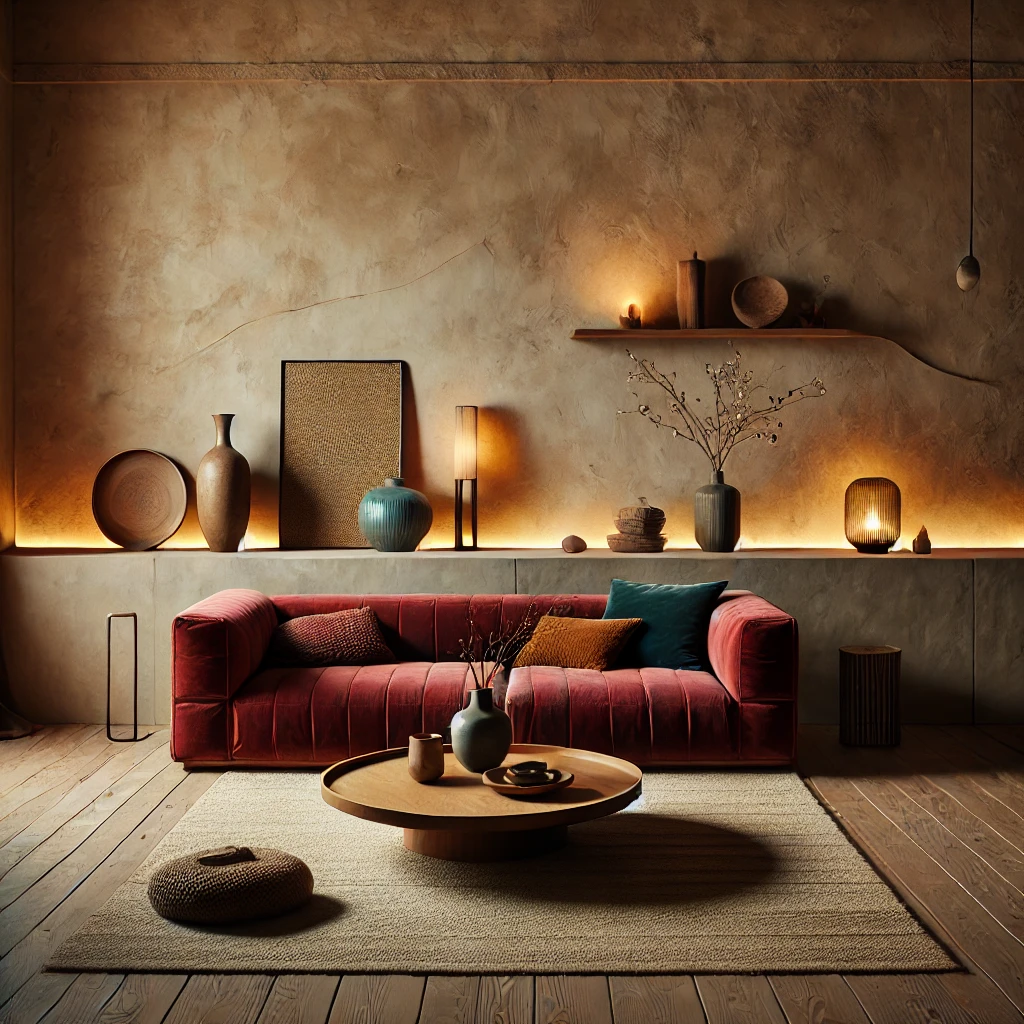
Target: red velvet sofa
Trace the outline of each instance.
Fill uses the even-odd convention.
[[[267,596],[252,590],[226,590],[200,602],[175,617],[172,628],[172,756],[187,766],[323,766],[364,752],[405,745],[411,732],[444,730],[465,701],[468,668],[458,660],[459,639],[468,636],[468,611],[484,635],[524,616],[530,608],[595,618],[604,614],[606,595],[506,596]],[[621,756],[640,765],[717,764],[789,764],[796,756],[797,621],[750,592],[725,592],[711,618],[707,645],[714,673],[657,668],[619,669],[602,672],[542,667],[513,669],[503,698],[516,742],[548,743],[586,748]],[[371,606],[399,663],[358,667],[269,668],[262,665],[274,627],[290,617],[362,606]]]

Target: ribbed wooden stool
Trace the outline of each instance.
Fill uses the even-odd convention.
[[[839,648],[840,668],[840,741],[843,745],[859,746],[896,746],[901,742],[899,692],[901,649],[890,646],[847,646]]]

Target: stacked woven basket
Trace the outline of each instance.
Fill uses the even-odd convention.
[[[615,524],[619,532],[606,537],[610,550],[622,553],[646,553],[663,551],[667,539],[661,532],[667,520],[663,510],[648,505],[645,499],[641,498],[641,505],[620,508]]]

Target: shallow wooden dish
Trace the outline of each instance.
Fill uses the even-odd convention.
[[[732,291],[731,302],[734,313],[745,326],[756,329],[766,327],[780,318],[785,311],[788,304],[788,292],[781,282],[769,276],[758,275],[739,282]]]
[[[557,778],[551,782],[532,786],[517,785],[506,781],[507,766],[499,766],[482,774],[483,783],[496,791],[505,795],[516,797],[530,797],[551,792],[569,785],[574,781],[574,774],[556,769],[551,770],[557,773]]]
[[[167,457],[153,450],[135,449],[121,452],[107,461],[97,474],[92,491],[92,507],[94,518],[105,537],[127,550],[140,551],[155,547],[173,535],[181,525],[187,509],[187,493],[184,479],[178,467]]]

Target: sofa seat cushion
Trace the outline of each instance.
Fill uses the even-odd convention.
[[[596,671],[533,666],[512,669],[504,707],[512,719],[514,742],[559,744],[595,750],[642,764],[709,763],[735,761],[738,751],[737,703],[712,674],[703,671],[649,668]]]
[[[410,662],[395,664],[309,668],[270,668],[255,675],[232,700],[232,758],[237,760],[274,761],[327,764],[356,755],[407,744],[409,735],[416,732],[444,732],[454,714],[464,706],[468,667],[460,662]]]

